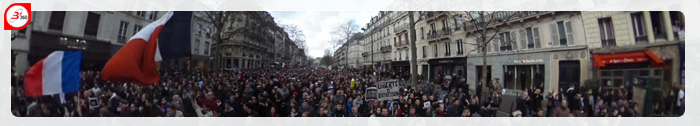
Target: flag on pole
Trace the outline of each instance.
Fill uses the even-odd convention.
[[[102,71],[102,76],[104,80],[124,82],[130,82],[145,86],[158,82],[160,78],[157,69],[156,62],[165,59],[171,59],[191,56],[191,45],[190,43],[193,12],[179,11],[174,12],[169,12],[165,14],[158,20],[153,22],[145,27],[133,36],[107,63]]]
[[[82,56],[82,51],[54,51],[45,58],[34,64],[28,71],[25,76],[25,90],[27,96],[53,95],[68,92],[78,91],[80,87],[80,75]]]

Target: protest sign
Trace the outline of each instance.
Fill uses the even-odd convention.
[[[386,81],[382,81],[377,84],[377,100],[384,101],[392,100],[396,100],[399,99],[400,95],[400,93],[399,95],[401,85],[398,80],[388,80]]]
[[[370,87],[366,89],[365,98],[366,101],[373,100],[377,100],[378,92],[377,93],[377,88],[374,87]]]

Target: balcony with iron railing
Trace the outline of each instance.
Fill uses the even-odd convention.
[[[381,52],[391,52],[391,46],[382,46],[380,49]]]
[[[369,54],[369,52],[363,52],[362,55],[363,57],[367,57]]]
[[[447,14],[447,12],[443,11],[433,11],[431,12],[426,12],[425,17],[426,21],[429,22],[435,21],[435,19],[437,19],[439,17],[443,16]]]
[[[402,24],[400,25],[396,25],[398,26],[394,27],[394,33],[399,34],[397,33],[402,33],[403,31],[407,31],[407,30],[409,27],[409,25]]]
[[[444,28],[440,30],[433,30],[429,32],[427,36],[428,36],[428,40],[431,41],[447,37],[452,33],[452,29],[446,28]]]

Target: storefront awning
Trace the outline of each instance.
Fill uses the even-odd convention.
[[[608,65],[624,64],[649,62],[652,67],[664,67],[665,65],[664,61],[651,51],[649,50],[644,50],[646,51],[632,52],[627,53],[609,54],[594,54],[593,56],[594,64],[593,64],[595,69],[600,69],[605,67]]]

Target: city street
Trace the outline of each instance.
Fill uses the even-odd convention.
[[[12,30],[12,113],[19,117],[663,117],[684,115],[685,110],[685,17],[680,11],[556,11],[373,11],[369,12],[357,11],[182,11],[170,12],[148,11],[34,11],[32,23],[25,30]]]

